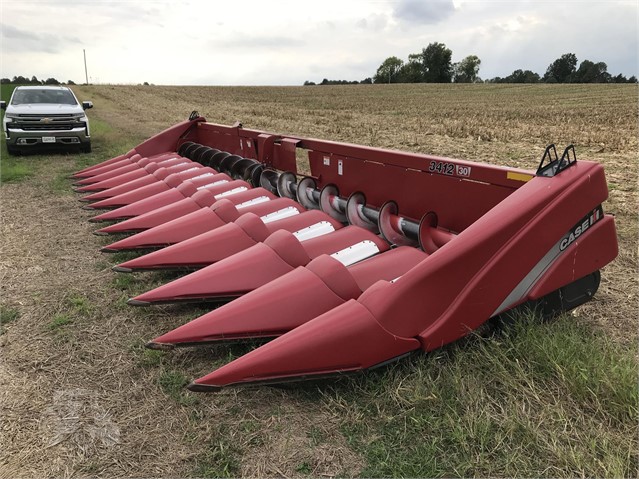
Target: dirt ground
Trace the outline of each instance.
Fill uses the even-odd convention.
[[[75,168],[73,157],[55,154],[26,181],[3,184],[0,189],[1,223],[0,265],[2,305],[20,312],[1,336],[0,391],[0,477],[175,477],[191,475],[202,454],[217,454],[214,463],[228,463],[228,470],[243,476],[297,476],[310,472],[313,476],[358,475],[364,460],[351,450],[339,430],[338,415],[349,411],[323,407],[312,394],[274,389],[232,390],[220,394],[195,397],[163,386],[180,367],[193,376],[210,370],[234,351],[223,347],[203,352],[179,351],[169,363],[142,350],[143,339],[180,322],[186,312],[167,306],[146,314],[123,305],[128,293],[117,289],[110,263],[99,250],[100,239],[90,234],[97,228],[86,221],[91,215],[79,207],[77,196],[52,190],[51,179]],[[459,113],[465,104],[452,105],[446,114],[424,115],[412,107],[411,90],[390,100],[384,96],[377,104],[364,93],[359,107],[340,103],[349,90],[337,87],[335,99],[319,96],[310,89],[277,90],[275,95],[253,89],[118,88],[105,86],[83,89],[97,104],[92,115],[124,132],[130,129],[143,138],[185,117],[195,106],[212,121],[225,124],[241,118],[248,127],[340,140],[533,168],[548,138],[561,141],[575,139],[580,157],[594,158],[605,165],[611,192],[605,210],[616,214],[620,241],[620,257],[603,271],[601,288],[593,301],[575,311],[576,318],[625,344],[637,343],[637,89],[606,97],[594,89],[592,107],[576,107],[572,119],[559,107],[545,120],[528,111],[506,123],[497,121],[483,103],[470,101],[463,118]],[[445,100],[445,93],[436,92],[424,106],[428,114]],[[567,101],[579,92],[553,96],[553,102]],[[234,466],[234,450],[241,450],[244,459]],[[148,122],[138,122],[151,111],[156,112]],[[238,429],[226,429],[230,416]],[[500,114],[509,116],[507,105]]]

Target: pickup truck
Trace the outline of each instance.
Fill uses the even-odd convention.
[[[58,86],[20,86],[15,88],[8,104],[4,101],[0,101],[0,106],[5,112],[2,125],[9,154],[18,154],[43,146],[80,147],[80,151],[91,152],[91,141],[89,123],[85,110],[94,107],[91,101],[85,101],[80,104],[75,95],[68,87]]]

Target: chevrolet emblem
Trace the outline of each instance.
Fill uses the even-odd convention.
[[[51,118],[42,118],[41,122],[47,124],[51,123]]]

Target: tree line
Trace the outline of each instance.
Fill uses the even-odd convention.
[[[479,75],[481,60],[477,55],[470,55],[455,63],[452,62],[452,51],[442,43],[435,42],[430,44],[420,52],[409,54],[407,62],[395,56],[387,57],[378,68],[374,76],[361,81],[330,80],[324,79],[319,85],[374,83],[479,83],[485,82],[496,83],[637,83],[637,79],[634,75],[628,78],[621,74],[614,76],[609,73],[605,62],[594,62],[587,59],[578,64],[577,56],[573,53],[565,53],[551,63],[543,76],[530,70],[517,69],[507,76],[482,80]],[[303,85],[315,85],[314,82],[306,81]]]
[[[621,74],[613,76],[607,71],[607,64],[604,62],[594,62],[586,59],[581,62],[577,69],[578,59],[574,53],[566,53],[551,63],[543,76],[529,70],[524,71],[520,69],[516,70],[510,75],[504,78],[496,77],[488,81],[496,83],[637,83],[637,79],[634,75],[628,78]]]
[[[319,83],[317,83],[310,81],[305,81],[303,85],[306,86],[310,86],[319,84],[320,85],[340,85],[363,84],[373,84],[373,79],[369,77],[363,80],[359,81],[355,80],[356,81],[342,80],[329,80],[325,78]]]
[[[0,78],[0,84],[7,84],[30,85],[60,85],[66,83],[60,82],[54,78],[48,78],[45,80],[40,80],[35,76],[33,76],[29,79],[28,77],[20,76],[15,76],[11,79],[7,78]],[[71,80],[67,80],[66,85],[75,85],[76,83]]]

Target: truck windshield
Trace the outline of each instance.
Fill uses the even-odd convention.
[[[11,104],[15,105],[24,104],[58,104],[77,105],[77,101],[73,95],[69,90],[23,89],[15,91],[12,99]]]

